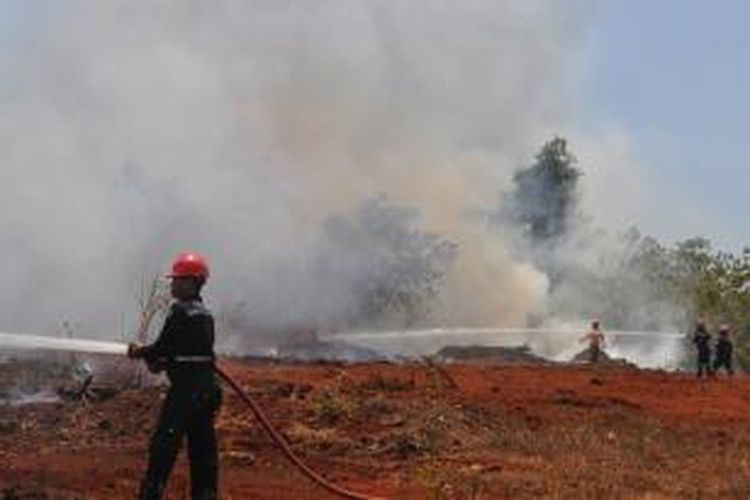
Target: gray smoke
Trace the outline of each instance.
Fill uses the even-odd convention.
[[[383,191],[396,203],[420,211],[420,228],[456,242],[461,252],[441,295],[440,313],[429,320],[441,324],[520,324],[543,306],[547,280],[533,265],[512,255],[503,239],[467,215],[474,207],[489,206],[515,170],[551,132],[566,127],[568,97],[589,2],[584,2],[472,0],[462,2],[333,0],[300,1],[164,0],[156,2],[78,0],[43,9],[19,1],[24,24],[13,45],[2,52],[5,83],[0,88],[0,241],[3,251],[0,323],[3,329],[51,333],[66,319],[84,331],[110,338],[133,327],[138,289],[146,279],[164,270],[174,253],[187,248],[206,253],[213,263],[214,276],[207,291],[215,310],[242,310],[260,323],[284,325],[289,317],[300,322],[298,311],[341,307],[319,293],[310,270],[323,224],[331,216],[350,213],[360,201]]]

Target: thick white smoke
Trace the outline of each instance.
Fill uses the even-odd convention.
[[[335,309],[307,278],[305,258],[327,216],[348,211],[363,198],[385,191],[395,202],[420,209],[425,227],[459,243],[461,256],[448,282],[441,313],[434,321],[472,325],[519,324],[542,306],[547,279],[530,265],[510,256],[499,234],[489,235],[469,214],[473,208],[491,206],[517,166],[524,164],[550,132],[565,130],[568,98],[588,2],[470,0],[459,2],[428,0],[390,2],[357,0],[185,1],[79,0],[40,11],[24,1],[23,34],[2,54],[8,69],[0,90],[0,242],[2,249],[0,308],[1,328],[46,333],[56,329],[62,320],[72,321],[85,331],[112,337],[131,324],[139,281],[164,268],[177,250],[194,249],[209,255],[215,275],[208,292],[216,309],[243,302],[258,320],[280,324],[314,305]]]

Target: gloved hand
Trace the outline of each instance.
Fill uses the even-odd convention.
[[[138,359],[143,357],[144,351],[144,346],[134,343],[129,343],[127,349],[127,356],[132,359]]]

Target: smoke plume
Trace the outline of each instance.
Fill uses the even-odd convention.
[[[22,33],[0,55],[6,70],[0,92],[0,172],[0,241],[3,251],[0,323],[3,329],[51,333],[66,319],[84,331],[110,338],[133,326],[136,295],[143,280],[165,269],[174,253],[187,248],[206,253],[214,267],[207,294],[215,310],[246,307],[248,317],[267,325],[303,321],[300,312],[340,307],[320,292],[309,271],[323,224],[330,216],[349,213],[362,200],[382,192],[397,204],[419,210],[421,229],[442,235],[458,245],[459,256],[447,279],[433,323],[472,325],[519,325],[543,306],[548,279],[529,262],[510,253],[504,239],[470,214],[478,207],[489,206],[510,181],[512,174],[552,132],[566,129],[569,93],[588,2],[525,1],[469,0],[465,2],[332,0],[301,1],[165,0],[154,2],[77,0],[42,9],[20,1]]]

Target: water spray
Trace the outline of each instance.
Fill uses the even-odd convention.
[[[58,338],[26,334],[0,332],[0,348],[19,350],[34,350],[36,349],[75,352],[83,352],[100,354],[123,355],[127,355],[127,345],[122,343],[83,339],[65,338]]]
[[[392,339],[430,337],[450,335],[471,336],[495,336],[499,337],[513,335],[581,335],[581,330],[563,329],[521,328],[433,328],[435,329],[412,330],[399,330],[372,332],[365,331],[361,332],[350,332],[331,335],[325,338],[333,340],[353,340]],[[606,335],[612,337],[639,337],[684,338],[685,334],[677,332],[635,331],[607,330]]]

